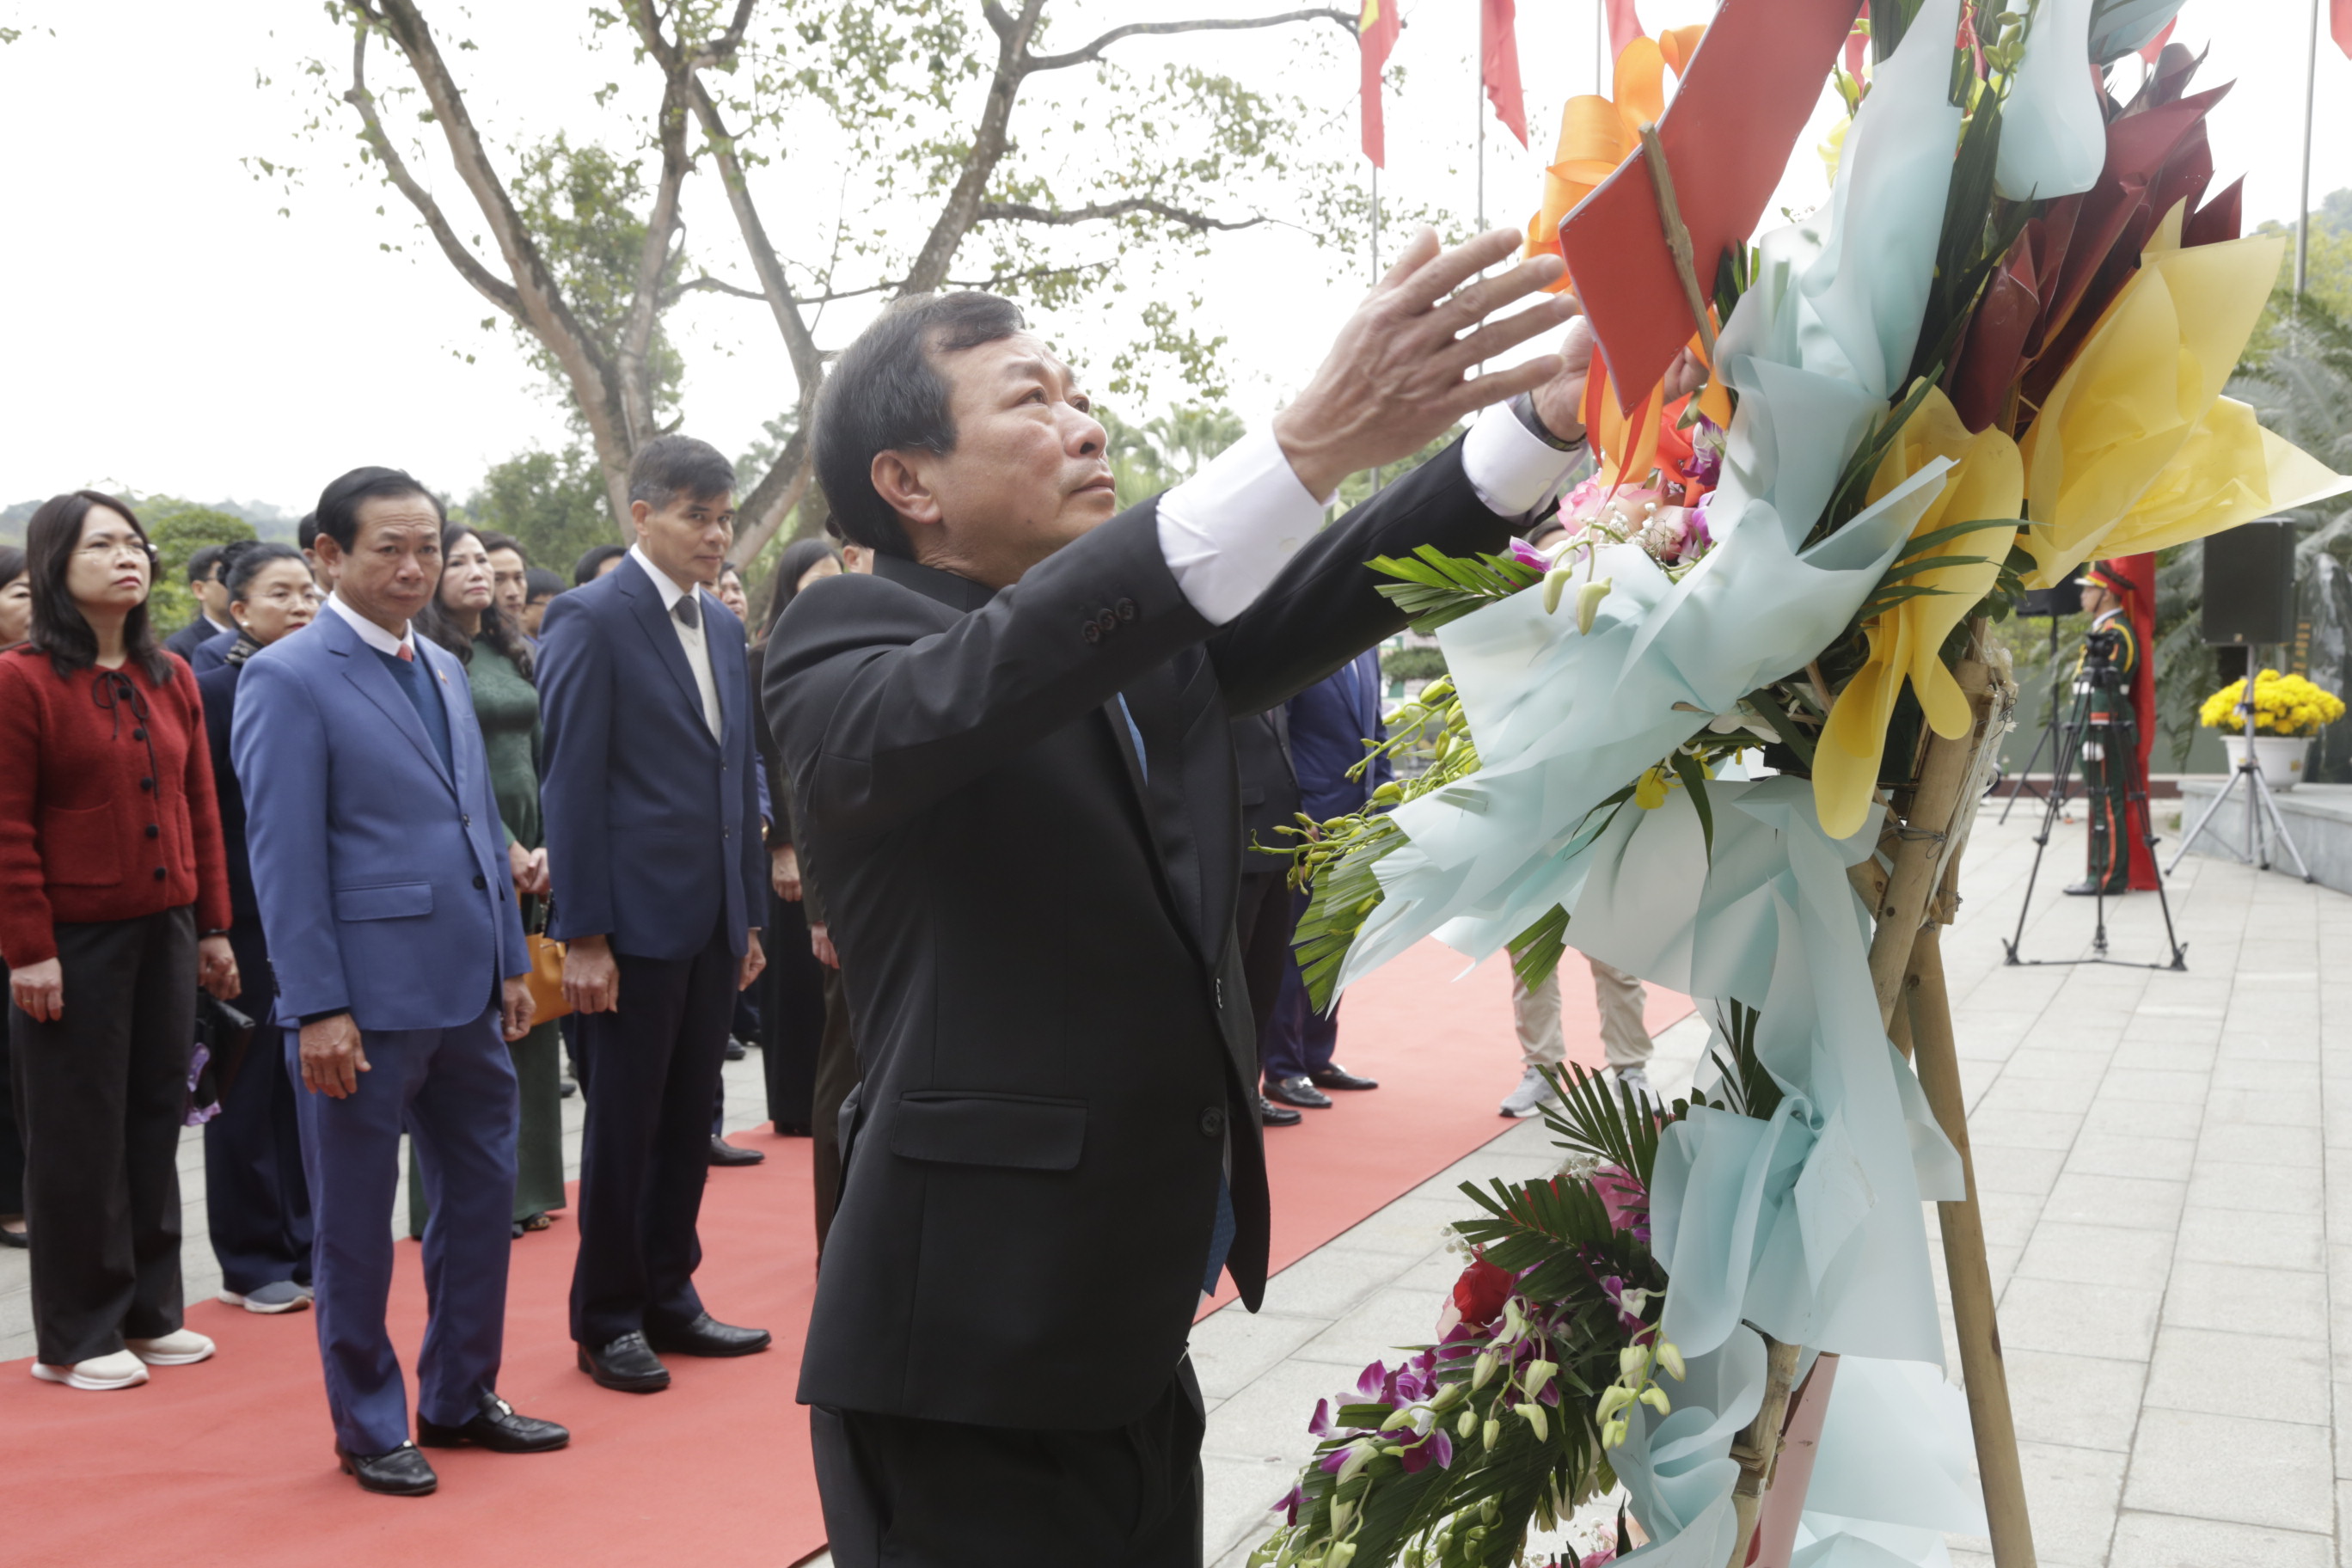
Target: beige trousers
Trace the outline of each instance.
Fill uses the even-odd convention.
[[[1597,998],[1601,1031],[1610,1068],[1621,1071],[1644,1068],[1654,1048],[1643,1021],[1646,990],[1636,977],[1588,956]],[[1556,971],[1531,991],[1515,978],[1513,987],[1514,1020],[1526,1066],[1558,1066],[1565,1057],[1560,993]]]

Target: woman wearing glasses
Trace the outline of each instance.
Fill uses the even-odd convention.
[[[12,1068],[25,1134],[37,1379],[100,1391],[145,1383],[150,1365],[183,1365],[212,1355],[212,1341],[183,1328],[177,1149],[184,1115],[196,986],[226,999],[241,989],[229,940],[230,898],[198,689],[184,662],[157,647],[146,615],[154,561],[146,537],[127,504],[93,490],[52,497],[29,521],[26,544],[33,605],[29,640],[0,658],[0,951],[10,969]]]

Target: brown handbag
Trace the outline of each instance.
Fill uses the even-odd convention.
[[[541,928],[526,933],[531,965],[525,978],[533,1004],[532,1026],[560,1019],[572,1011],[563,990],[562,978],[567,944],[545,936],[542,920]]]

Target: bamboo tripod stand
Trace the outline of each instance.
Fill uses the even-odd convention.
[[[1947,1273],[1993,1556],[1997,1568],[2032,1568],[2036,1561],[1986,1251],[1954,1032],[1940,952],[1940,931],[1958,912],[1957,872],[1996,748],[2018,698],[2005,654],[1990,648],[1980,619],[1971,624],[1970,650],[1955,673],[1974,714],[1970,731],[1960,739],[1930,738],[1913,784],[1895,795],[1879,846],[1888,866],[1870,860],[1854,868],[1853,880],[1877,922],[1869,958],[1873,982],[1889,1037],[1914,1064],[1931,1110],[1959,1157],[1965,1179],[1964,1197],[1937,1205]],[[1740,1529],[1727,1568],[1745,1565],[1780,1459],[1796,1425],[1790,1389],[1800,1349],[1768,1340],[1768,1378],[1763,1407],[1732,1450],[1742,1472],[1735,1491]],[[1800,1494],[1782,1514],[1791,1531],[1803,1479],[1790,1476]]]

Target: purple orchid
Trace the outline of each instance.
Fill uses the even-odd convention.
[[[1400,1457],[1406,1474],[1417,1473],[1433,1463],[1440,1468],[1450,1468],[1453,1453],[1452,1440],[1443,1428],[1433,1428],[1423,1439],[1404,1447]]]
[[[1275,1504],[1275,1508],[1284,1512],[1286,1524],[1296,1526],[1299,1510],[1305,1500],[1302,1488],[1295,1484],[1288,1493]]]
[[[1319,1398],[1307,1429],[1311,1435],[1318,1437],[1328,1436],[1333,1429],[1328,1401]]]
[[[1507,552],[1508,558],[1526,567],[1539,573],[1548,572],[1552,563],[1527,541],[1515,536],[1509,542]]]

